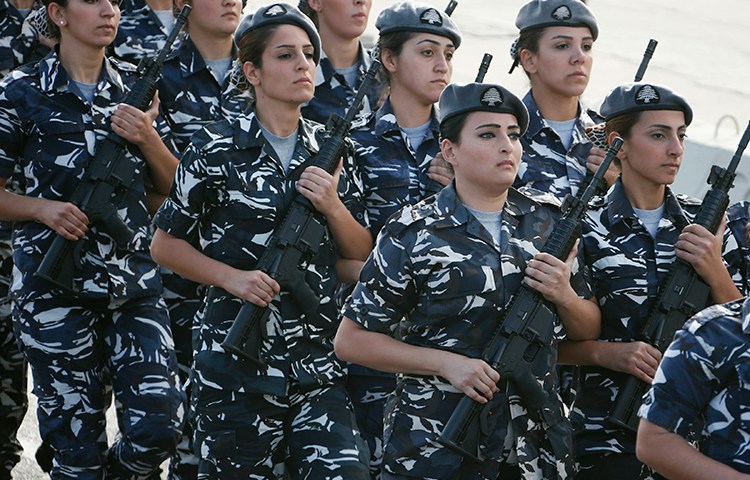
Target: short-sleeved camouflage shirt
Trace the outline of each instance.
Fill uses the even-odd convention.
[[[313,99],[302,107],[302,113],[305,118],[325,124],[333,113],[343,117],[355,96],[364,77],[372,62],[370,55],[360,44],[358,66],[358,73],[356,85],[349,85],[343,75],[338,73],[323,50],[321,53],[321,57],[316,69],[315,93]],[[379,76],[366,91],[362,106],[357,116],[365,116],[377,108],[381,93],[383,89],[383,83]]]
[[[303,119],[300,124],[297,143],[288,173],[284,169],[270,145],[263,138],[255,112],[249,112],[230,122],[225,120],[209,125],[194,136],[192,142],[184,153],[169,196],[154,219],[156,226],[176,237],[192,241],[195,237],[200,249],[205,255],[239,269],[252,270],[268,244],[287,203],[296,193],[296,180],[304,162],[319,149],[323,126]],[[334,296],[338,280],[334,266],[337,255],[333,239],[329,232],[319,252],[305,271],[306,282],[320,299],[318,315],[306,317],[288,293],[284,292],[272,302],[270,319],[265,326],[267,337],[260,352],[268,364],[268,368],[260,372],[247,362],[224,352],[220,345],[242,304],[239,299],[218,288],[209,289],[203,311],[198,314],[198,340],[195,357],[196,381],[203,385],[237,391],[285,395],[288,382],[297,382],[303,386],[320,385],[345,375],[344,365],[334,356],[332,342],[338,323]],[[345,156],[345,167],[339,183],[339,194],[345,206],[362,225],[369,226],[362,200],[360,176],[350,153]]]
[[[389,218],[405,204],[414,204],[435,192],[427,192],[427,186],[430,182],[427,171],[434,156],[440,152],[439,131],[439,121],[433,113],[427,134],[421,145],[416,150],[412,147],[398,125],[390,100],[386,99],[384,105],[376,112],[370,115],[366,122],[351,131],[351,137],[354,141],[356,154],[355,159],[362,171],[366,206],[371,223],[374,238]]]
[[[29,197],[65,201],[70,198],[93,159],[97,143],[110,133],[109,119],[117,105],[125,100],[127,93],[136,79],[131,65],[106,58],[92,104],[88,104],[78,93],[54,50],[36,65],[27,65],[12,72],[0,85],[0,178],[8,178],[19,163],[23,172],[23,194]],[[157,270],[149,255],[150,232],[145,190],[147,170],[145,161],[137,147],[127,145],[128,159],[138,166],[130,189],[117,197],[116,211],[135,234],[126,248],[117,247],[112,238],[99,223],[94,223],[84,239],[82,262],[83,266],[74,279],[75,286],[81,291],[80,296],[109,296],[115,298],[128,298],[161,293],[161,282]],[[33,276],[56,234],[42,223],[30,222],[16,222],[13,243],[15,268],[11,293],[19,297],[33,298],[50,292],[50,284]],[[157,131],[170,149],[174,147],[163,119],[159,117],[156,124]]]
[[[162,49],[166,43],[169,32],[161,22],[156,14],[147,4],[145,0],[123,0],[120,5],[121,15],[116,37],[110,48],[113,56],[119,59],[127,61],[136,65],[145,57],[152,57]],[[184,30],[175,41],[173,48],[177,47],[186,34]]]
[[[743,286],[739,290],[746,295],[750,292],[750,246],[747,239],[747,231],[750,205],[750,201],[741,201],[729,206],[727,210],[727,230],[731,233],[733,242],[730,245],[729,250],[725,253],[724,257],[729,266],[729,270],[733,277],[735,284]]]
[[[687,437],[699,429],[698,448],[705,455],[744,473],[750,473],[750,450],[747,439],[750,435],[750,419],[746,413],[750,400],[750,300],[746,299],[710,307],[698,313],[678,333],[665,353],[638,415],[671,432]]]
[[[601,310],[602,323],[600,341],[629,342],[638,338],[656,299],[660,286],[666,279],[670,269],[676,258],[674,244],[683,228],[693,221],[700,205],[698,200],[673,193],[668,188],[664,206],[664,211],[654,240],[637,217],[624,191],[619,179],[606,196],[594,200],[582,224],[584,262],[590,271],[594,292]],[[598,367],[583,367],[583,382],[571,414],[571,420],[576,431],[575,435],[577,455],[611,452],[633,454],[635,450],[635,434],[613,427],[606,419],[619,388],[628,378],[627,374]]]
[[[452,184],[436,195],[414,205],[406,206],[388,222],[381,232],[375,249],[363,268],[361,279],[344,309],[344,315],[370,330],[393,336],[409,344],[450,351],[476,358],[480,356],[497,325],[501,312],[521,283],[526,263],[539,251],[552,232],[559,215],[559,202],[551,195],[525,188],[525,195],[511,188],[502,216],[502,239],[499,245],[473,215],[462,205]],[[396,393],[387,412],[384,438],[386,468],[393,473],[434,479],[434,473],[444,468],[453,469],[462,458],[435,442],[462,394],[442,378],[400,374]],[[564,478],[569,455],[555,455],[546,442],[545,429],[568,429],[560,401],[557,423],[550,425],[535,420],[526,412],[515,388],[497,393],[492,403],[495,410],[483,448],[488,459],[497,462],[517,463],[527,478]],[[543,367],[535,374],[548,392],[559,400],[555,371],[556,347],[555,343],[543,357]],[[590,298],[590,290],[577,268],[571,281],[576,291],[584,298]],[[560,322],[555,325],[556,341],[565,336]]]
[[[573,139],[569,149],[565,148],[555,130],[548,125],[534,99],[531,91],[522,99],[529,112],[529,125],[521,140],[523,148],[523,155],[514,185],[516,188],[526,185],[542,191],[551,193],[561,199],[568,193],[576,194],[579,186],[586,175],[586,162],[593,143],[586,135],[585,128],[603,122],[603,119],[591,110],[584,111],[579,107],[579,114],[573,132]]]

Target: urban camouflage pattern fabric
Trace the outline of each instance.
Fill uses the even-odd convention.
[[[750,387],[750,299],[742,299],[722,305],[714,305],[695,315],[677,334],[665,354],[638,415],[671,432],[687,437],[697,428],[700,432],[697,446],[702,453],[745,474],[750,473],[750,452],[747,441],[750,430],[749,418],[746,414]]]
[[[586,161],[593,144],[584,129],[603,122],[603,118],[591,110],[584,111],[579,107],[579,115],[573,133],[573,138],[570,148],[566,150],[555,130],[548,125],[534,99],[531,91],[522,99],[529,112],[529,127],[521,138],[523,154],[514,187],[526,185],[542,191],[551,193],[561,199],[569,193],[576,194],[579,186],[587,174]]]
[[[6,76],[11,70],[31,61],[38,61],[48,53],[49,49],[39,44],[34,31],[24,24],[24,18],[13,4],[8,0],[0,0],[0,79]],[[31,8],[33,12],[42,6],[41,1],[35,1]]]
[[[179,152],[183,152],[189,143],[192,135],[209,123],[226,118],[232,121],[248,108],[251,102],[250,92],[241,90],[230,79],[229,75],[219,84],[190,38],[186,37],[179,46],[164,62],[158,86],[162,112],[170,128]],[[236,57],[236,48],[233,46],[232,57]]]
[[[134,79],[132,66],[105,58],[101,76],[91,106],[80,97],[55,52],[51,52],[42,62],[17,69],[0,84],[0,178],[8,178],[19,163],[24,173],[24,196],[54,200],[66,200],[70,198],[92,160],[97,143],[109,133],[109,118],[118,104],[123,101]],[[74,285],[80,289],[79,297],[131,298],[161,294],[161,283],[157,269],[149,254],[150,222],[145,200],[146,167],[138,149],[128,145],[128,158],[138,166],[131,188],[117,198],[115,208],[135,235],[126,248],[116,246],[112,237],[97,224],[93,224],[89,232],[81,241],[85,242],[81,260],[82,268],[74,278]],[[16,222],[13,246],[15,269],[10,293],[19,299],[32,298],[51,293],[58,298],[64,293],[33,275],[56,234],[43,224],[35,222]],[[155,126],[170,150],[175,150],[164,121],[160,119]]]
[[[750,246],[748,243],[748,233],[747,231],[750,205],[750,201],[747,200],[738,202],[729,206],[727,210],[727,230],[731,233],[733,241],[729,250],[725,253],[724,257],[730,268],[730,273],[733,273],[733,279],[736,285],[742,285],[741,292],[746,296],[750,291]]]
[[[625,194],[622,184],[619,179],[606,196],[595,199],[591,204],[587,216],[582,223],[582,239],[585,263],[590,271],[595,296],[598,300],[602,318],[600,341],[629,342],[637,338],[657,297],[659,287],[666,280],[669,269],[676,257],[674,245],[682,229],[692,221],[700,205],[700,201],[667,191],[664,212],[654,241],[636,215]],[[592,454],[618,453],[635,454],[635,434],[612,427],[606,419],[618,391],[629,375],[599,367],[582,367],[582,383],[570,416],[574,427],[577,457]]]
[[[381,232],[376,247],[363,268],[361,279],[342,313],[369,330],[393,336],[409,344],[447,350],[475,358],[479,357],[495,329],[502,310],[522,282],[526,263],[540,251],[559,217],[559,202],[552,196],[532,189],[510,190],[502,216],[502,244],[498,245],[480,223],[459,201],[452,184],[435,196],[404,208],[388,222]],[[560,322],[555,325],[555,342],[534,366],[535,374],[553,399],[554,409],[545,411],[541,421],[528,413],[513,384],[501,384],[501,390],[494,398],[487,416],[487,435],[481,448],[488,460],[473,476],[460,478],[495,478],[500,462],[519,465],[524,478],[566,478],[572,474],[572,450],[569,425],[563,416],[554,366],[556,359],[556,341],[565,336]],[[395,394],[387,406],[384,436],[384,471],[391,474],[426,479],[453,478],[465,468],[472,468],[470,462],[438,444],[436,440],[462,394],[442,378],[400,374]],[[581,297],[588,298],[592,295],[581,272],[576,267],[571,283]],[[555,452],[548,438],[556,438]]]
[[[355,85],[349,85],[343,75],[338,73],[323,50],[320,61],[316,68],[315,93],[313,99],[302,107],[302,115],[306,118],[325,125],[332,114],[336,114],[343,117],[355,96],[364,77],[372,62],[370,54],[360,45],[359,53],[357,81]],[[364,116],[375,110],[378,106],[384,84],[382,77],[378,76],[368,89],[363,100],[362,106],[358,112],[358,116]]]
[[[15,331],[32,371],[38,404],[37,414],[41,438],[57,450],[51,478],[60,479],[142,478],[154,472],[175,448],[184,418],[184,396],[177,381],[175,359],[169,322],[163,300],[157,296],[128,299],[97,299],[59,298],[48,294],[31,300],[15,301],[13,311]],[[107,449],[105,413],[109,404],[109,392],[114,392],[120,435]]]
[[[285,397],[238,392],[200,386],[196,394],[197,421],[196,451],[201,453],[198,479],[205,480],[229,478],[262,480],[307,479],[365,480],[369,478],[366,465],[367,449],[357,431],[348,397],[339,380],[324,386],[305,389],[292,383]],[[283,461],[286,476],[279,474],[275,464]]]
[[[239,269],[252,270],[264,250],[287,204],[296,193],[296,176],[304,161],[318,151],[324,129],[318,124],[303,119],[300,124],[297,145],[287,175],[270,144],[263,139],[254,111],[231,122],[223,121],[212,124],[193,137],[193,141],[184,154],[169,196],[155,218],[155,224],[166,232],[183,239],[198,238],[200,248],[205,255]],[[197,322],[194,383],[234,391],[286,395],[288,381],[293,380],[306,388],[325,385],[344,374],[344,369],[333,353],[332,342],[338,323],[334,295],[338,281],[334,267],[336,257],[335,245],[329,233],[319,253],[306,270],[306,282],[321,300],[317,316],[306,317],[287,291],[272,303],[261,353],[269,365],[261,373],[248,362],[225,352],[220,346],[243,302],[219,288],[211,288]],[[362,203],[361,178],[351,156],[347,153],[339,185],[340,197],[355,219],[367,227],[369,223]]]
[[[122,0],[120,4],[121,15],[116,37],[110,47],[111,54],[117,58],[137,65],[145,57],[152,57],[165,46],[169,33],[152,9],[147,4],[146,0]],[[173,44],[173,48],[178,48],[180,41],[186,37],[184,29]]]
[[[371,222],[373,237],[377,235],[390,216],[396,212],[405,204],[414,204],[432,194],[428,190],[429,178],[426,174],[432,160],[440,151],[439,122],[435,111],[433,112],[429,129],[421,145],[416,150],[412,147],[398,125],[389,97],[382,106],[363,123],[352,129],[350,135],[355,144],[356,160],[362,171],[364,187],[365,203]]]

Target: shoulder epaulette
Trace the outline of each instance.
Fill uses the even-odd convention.
[[[527,185],[525,185],[518,188],[518,191],[526,196],[532,200],[540,204],[548,204],[553,205],[559,208],[562,204],[561,200],[551,193],[542,191]]]
[[[115,69],[121,72],[131,73],[135,73],[137,70],[137,66],[127,61],[113,57],[108,57],[111,63]]]
[[[232,138],[234,130],[230,121],[226,119],[223,119],[218,121],[210,123],[192,135],[191,140],[197,150],[204,150],[208,147],[215,141],[222,138]]]
[[[695,205],[699,205],[703,202],[699,199],[688,195],[677,193],[679,194],[675,194],[675,197],[681,205],[688,205],[692,206]]]
[[[436,196],[432,196],[413,205],[406,205],[402,208],[390,218],[384,227],[392,236],[397,237],[401,235],[405,231],[413,226],[423,223],[426,218],[435,211],[433,207]]]

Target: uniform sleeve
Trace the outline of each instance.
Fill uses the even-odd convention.
[[[746,202],[731,206],[729,211],[735,210],[729,216],[725,233],[722,256],[727,267],[729,273],[734,283],[743,295],[748,295],[750,279],[748,277],[748,267],[750,264],[750,252],[745,237],[745,229],[748,223],[747,212],[747,207],[750,203]]]
[[[690,432],[693,424],[705,410],[714,393],[719,382],[717,378],[721,365],[716,365],[710,354],[715,348],[706,349],[708,342],[717,340],[714,335],[709,334],[711,329],[704,326],[695,333],[685,329],[678,331],[673,342],[665,353],[655,376],[653,384],[646,395],[639,411],[639,416],[673,433],[686,437]]]
[[[344,158],[344,169],[346,173],[346,182],[339,181],[340,196],[344,204],[356,221],[369,230],[371,227],[365,204],[364,196],[363,192],[364,190],[361,170],[354,158],[354,149],[351,143],[347,142],[346,154]]]
[[[406,313],[412,310],[417,301],[418,296],[412,263],[408,250],[402,240],[391,235],[384,229],[379,237],[375,248],[367,260],[360,274],[359,281],[343,310],[344,315],[369,330],[390,335],[394,334],[397,326]]]
[[[202,153],[191,144],[186,150],[177,169],[169,195],[155,216],[154,223],[157,227],[178,238],[188,240],[194,236],[201,216],[208,206],[208,170],[206,160]]]
[[[14,166],[18,161],[24,141],[24,137],[21,123],[14,104],[9,97],[9,82],[5,81],[0,84],[0,178],[9,178],[14,170]]]

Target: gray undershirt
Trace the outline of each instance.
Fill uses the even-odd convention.
[[[259,123],[262,132],[265,138],[271,145],[278,157],[284,168],[285,172],[288,172],[294,152],[296,144],[298,132],[298,129],[288,136],[284,137],[280,137],[275,135],[266,129],[263,125]]]
[[[162,24],[168,33],[170,33],[173,27],[175,19],[173,12],[170,8],[170,10],[153,10],[159,20]]]
[[[205,62],[209,69],[216,79],[219,84],[223,84],[224,79],[228,71],[232,61],[232,57],[227,57],[227,58],[215,60],[206,60]]]
[[[634,212],[641,222],[646,228],[651,236],[655,239],[658,229],[659,223],[662,217],[665,206],[663,202],[662,205],[656,209],[652,210],[644,210],[633,208]]]
[[[21,8],[17,8],[17,9],[19,13],[24,19],[28,16],[31,11],[31,9],[30,8],[26,8],[22,9]]]
[[[431,124],[431,120],[428,120],[427,122],[419,126],[411,128],[404,127],[400,127],[400,128],[407,140],[410,147],[416,152],[421,144],[424,140]]]
[[[88,104],[92,104],[94,97],[97,83],[93,83],[91,84],[78,82],[73,79],[73,82],[78,91]]]
[[[476,210],[464,205],[480,222],[491,235],[497,244],[498,246],[502,245],[501,241],[502,235],[502,211],[487,212]]]
[[[573,133],[575,125],[577,119],[575,118],[569,120],[563,121],[553,121],[546,119],[545,120],[550,127],[556,131],[563,145],[567,149],[565,150],[569,149],[573,139]]]
[[[337,68],[335,69],[337,73],[343,76],[349,86],[353,87],[356,85],[356,81],[359,74],[359,63],[355,63],[355,64],[349,67]]]

